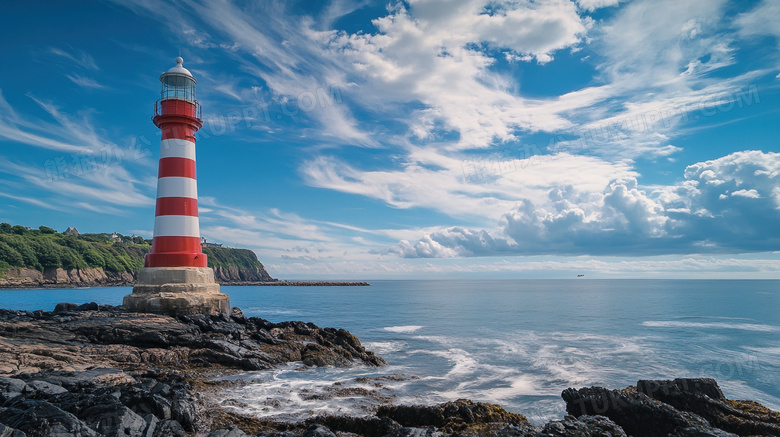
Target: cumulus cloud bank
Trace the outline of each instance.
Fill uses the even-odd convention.
[[[686,168],[682,180],[674,185],[642,188],[634,178],[612,180],[599,192],[580,191],[569,185],[550,189],[545,205],[536,205],[530,201],[523,201],[501,218],[499,235],[493,236],[488,231],[454,227],[426,234],[416,242],[402,241],[392,250],[403,257],[437,257],[552,254],[561,255],[637,255],[695,253],[726,253],[776,250],[780,241],[780,165],[780,153],[756,151],[741,151],[713,160],[693,164]]]

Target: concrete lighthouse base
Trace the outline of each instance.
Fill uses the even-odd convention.
[[[215,281],[212,268],[196,267],[144,267],[139,273],[138,280],[131,294],[124,296],[123,305],[130,311],[177,315],[190,314],[229,315],[230,311],[229,295],[220,292],[220,286]]]

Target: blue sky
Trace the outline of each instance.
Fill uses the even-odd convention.
[[[274,276],[284,278],[569,278],[581,273],[589,277],[708,278],[780,278],[780,112],[780,3],[773,1],[523,1],[459,0],[276,2],[122,0],[115,2],[19,2],[3,5],[0,20],[0,221],[26,225],[152,236],[159,132],[150,119],[159,91],[159,75],[172,66],[179,52],[196,78],[205,121],[197,142],[202,235],[212,241],[253,249]]]

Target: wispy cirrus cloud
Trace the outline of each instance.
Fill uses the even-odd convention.
[[[107,87],[93,79],[76,74],[69,74],[65,76],[74,83],[84,88],[102,89]]]
[[[59,129],[48,129],[49,124],[45,122],[32,122],[29,117],[20,116],[4,98],[0,89],[0,137],[18,143],[51,150],[73,153],[90,153],[91,149],[86,145],[70,142],[67,135],[58,135]],[[72,129],[76,126],[65,118],[60,118]],[[55,109],[49,106],[50,111]],[[82,128],[76,131],[83,131]],[[43,105],[45,110],[47,105]]]
[[[102,206],[113,205],[117,207],[134,207],[154,205],[154,200],[148,193],[154,188],[154,179],[140,179],[125,168],[117,165],[101,169],[78,176],[59,180],[52,180],[51,175],[47,174],[44,166],[34,166],[6,161],[0,164],[0,172],[4,173],[27,184],[28,188],[33,187],[41,200],[62,208],[73,208],[73,205],[86,200],[97,210]]]
[[[71,48],[65,49],[54,47],[49,47],[49,53],[68,60],[80,67],[84,69],[96,71],[100,69],[92,56],[84,51]]]

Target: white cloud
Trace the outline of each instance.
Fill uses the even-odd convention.
[[[618,4],[620,0],[577,0],[577,5],[582,9],[591,12],[597,9],[619,5]]]
[[[3,98],[0,92],[0,135],[11,143],[25,144],[62,153],[58,154],[39,154],[37,165],[22,164],[8,160],[0,161],[0,171],[24,186],[24,190],[36,190],[36,195],[46,206],[19,197],[14,199],[57,210],[87,209],[112,214],[122,214],[121,207],[135,207],[154,205],[154,200],[147,193],[153,190],[156,179],[151,176],[154,166],[150,159],[151,153],[145,138],[132,138],[128,148],[119,147],[106,140],[103,133],[93,125],[87,116],[75,117],[52,104],[28,95],[37,104],[50,115],[54,123],[33,117],[18,114]],[[132,166],[146,169],[147,178],[139,177],[138,172],[128,170]]]
[[[100,69],[92,56],[81,50],[73,50],[69,51],[60,48],[52,47],[49,50],[50,53],[63,58],[67,59],[82,68],[96,71]]]
[[[739,28],[739,32],[744,36],[749,36],[772,35],[780,39],[780,28],[776,25],[780,19],[780,3],[772,0],[764,0],[750,11],[741,14],[736,17],[735,23]]]
[[[32,122],[30,118],[18,115],[4,98],[0,89],[0,137],[18,143],[51,150],[74,153],[74,152],[91,153],[92,149],[84,145],[72,144],[68,135],[56,135],[66,127],[70,127],[69,131],[84,131],[84,129],[74,129],[76,125],[64,118],[60,119],[70,126],[58,125],[54,127],[44,121],[36,120]],[[58,136],[65,139],[54,138],[50,136]],[[91,129],[87,125],[86,130]]]
[[[546,198],[549,187],[561,184],[575,185],[584,190],[599,190],[614,177],[635,177],[635,173],[624,163],[610,163],[596,158],[564,153],[521,159],[525,150],[515,150],[505,155],[469,157],[463,154],[460,159],[449,154],[425,148],[411,150],[409,162],[402,162],[399,169],[366,171],[359,170],[344,162],[333,158],[319,157],[304,164],[301,171],[305,181],[311,185],[378,199],[395,208],[426,208],[454,217],[476,219],[486,224],[493,221],[519,201],[526,199],[540,201]],[[472,161],[481,158],[491,158],[484,161]],[[485,176],[480,180],[473,180],[479,176]],[[483,169],[490,174],[482,174]]]
[[[456,227],[424,235],[417,243],[401,242],[394,251],[405,257],[440,257],[518,254],[595,255],[623,255],[718,252],[745,252],[774,250],[780,239],[780,232],[776,225],[780,217],[777,200],[778,186],[780,182],[780,152],[743,151],[714,160],[697,163],[686,168],[683,181],[674,185],[656,188],[651,192],[641,189],[635,179],[613,180],[600,192],[579,191],[569,185],[550,190],[548,203],[539,204],[524,200],[502,217],[502,236],[492,236],[484,231]]]
[[[761,197],[755,189],[751,189],[749,190],[741,189],[743,190],[738,190],[731,193],[731,196],[738,196],[748,198],[752,198],[756,199],[761,198]]]
[[[312,37],[330,48],[329,56],[348,62],[352,69],[350,73],[364,91],[358,103],[367,108],[392,111],[395,105],[421,101],[426,107],[414,112],[407,120],[411,132],[418,138],[425,139],[436,129],[459,133],[459,140],[447,146],[462,149],[488,147],[496,142],[514,141],[516,129],[535,131],[542,129],[552,130],[567,127],[569,123],[544,106],[544,101],[522,98],[516,94],[514,81],[488,70],[495,60],[475,47],[485,45],[534,57],[541,62],[551,61],[553,52],[578,44],[586,31],[586,24],[577,14],[573,4],[566,2],[545,2],[533,4],[525,2],[492,2],[469,0],[443,3],[425,0],[412,2],[408,10],[399,5],[386,16],[373,21],[379,30],[376,34],[347,34],[343,32],[312,32]],[[496,6],[490,15],[484,11],[488,6]]]
[[[76,74],[70,75],[70,74],[65,76],[73,82],[78,85],[85,88],[90,88],[99,89],[106,87],[93,79]]]

